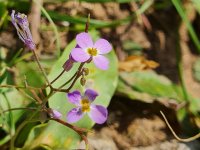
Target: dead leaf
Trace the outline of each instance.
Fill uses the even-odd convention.
[[[132,56],[127,57],[125,61],[119,62],[119,70],[122,71],[130,72],[135,71],[139,71],[143,70],[154,69],[158,67],[160,65],[156,62],[151,60],[147,60],[145,57],[141,56],[132,55]]]

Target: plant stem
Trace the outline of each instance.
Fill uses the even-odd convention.
[[[52,84],[64,74],[65,70],[63,70],[52,82],[51,80],[51,84]]]
[[[24,107],[20,108],[13,108],[5,110],[2,112],[5,113],[10,111],[21,110],[29,110],[34,111],[32,110],[37,110],[37,108],[30,107],[26,108],[22,108]]]
[[[53,88],[49,81],[47,76],[39,61],[38,57],[35,51],[36,50],[31,51],[33,52],[34,56],[39,67],[39,68],[43,74],[45,78],[47,83],[48,83],[48,87],[49,85],[51,89]]]
[[[69,83],[76,77],[77,73],[77,71],[70,79],[58,88],[59,89],[63,88],[63,87]]]
[[[39,90],[40,88],[28,86],[24,86],[10,85],[0,85],[1,88],[13,88],[22,89],[26,89]]]
[[[61,89],[63,85],[59,88],[57,89],[52,89],[55,91],[68,93],[74,85],[75,83],[81,75],[81,72],[83,67],[85,63],[84,61],[83,63],[81,63],[79,67],[77,72],[75,74],[71,79],[70,81],[69,79],[69,82],[74,78],[73,82],[72,83],[69,87],[70,88],[65,89]],[[73,77],[75,76],[75,78]]]
[[[169,123],[167,119],[162,111],[160,111],[160,112],[166,123],[168,127],[174,136],[178,141],[185,142],[190,142],[195,140],[199,138],[200,137],[200,133],[196,134],[196,135],[189,138],[184,139],[177,136],[177,135],[174,131],[170,124]]]
[[[178,72],[181,85],[182,90],[184,97],[185,101],[189,102],[189,95],[187,91],[183,77],[183,70],[182,57],[181,52],[180,43],[177,43],[176,54],[177,64],[178,68]],[[179,39],[178,37],[177,39]]]

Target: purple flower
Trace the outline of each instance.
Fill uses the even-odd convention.
[[[19,37],[30,50],[34,50],[35,49],[35,45],[32,38],[31,32],[30,32],[28,20],[26,15],[25,14],[17,13],[15,15],[15,10],[12,10],[11,19],[11,20],[17,31],[17,33]]]
[[[94,63],[99,69],[106,70],[108,69],[109,63],[108,59],[104,56],[102,55],[109,53],[112,49],[112,47],[108,41],[104,39],[100,39],[93,43],[91,36],[87,33],[86,32],[82,32],[76,36],[76,41],[78,46],[79,44],[79,48],[74,48],[71,53],[73,59],[79,62],[85,62],[92,58],[92,59],[94,62]]]
[[[71,109],[68,113],[67,116],[67,121],[71,123],[77,122],[79,120],[87,113],[91,119],[95,122],[99,124],[103,124],[107,119],[107,117],[108,113],[106,108],[104,106],[92,104],[92,103],[98,95],[96,91],[89,89],[87,89],[82,97],[81,93],[78,91],[74,91],[70,93],[69,92],[67,96],[69,100],[69,102],[70,102],[76,105],[76,108]]]

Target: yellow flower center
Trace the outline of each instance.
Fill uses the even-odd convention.
[[[88,99],[83,99],[81,100],[82,112],[89,112],[90,110],[90,104]]]
[[[97,54],[97,49],[95,48],[88,48],[87,50],[88,54],[90,54],[92,56],[96,56]]]

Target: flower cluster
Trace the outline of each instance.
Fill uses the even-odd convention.
[[[82,66],[86,63],[94,62],[96,67],[102,70],[107,70],[109,67],[109,61],[104,55],[108,53],[112,50],[112,46],[107,40],[103,39],[99,39],[95,42],[93,42],[91,36],[86,32],[82,32],[76,36],[76,47],[72,49],[68,59],[63,65],[63,71],[57,78],[50,83],[46,75],[43,73],[46,78],[48,82],[50,87],[52,91],[50,92],[60,91],[60,89],[55,89],[51,84],[57,80],[65,71],[69,71],[73,66],[74,63],[81,63]],[[99,124],[104,123],[107,119],[108,111],[104,106],[93,104],[94,101],[98,95],[97,92],[91,89],[87,89],[83,95],[78,91],[69,92],[71,89],[62,89],[62,91],[67,92],[67,97],[69,101],[77,107],[70,110],[67,114],[67,120],[70,124],[76,122],[82,118],[86,114],[95,122]],[[17,31],[18,36],[29,49],[34,53],[35,45],[33,41],[31,33],[29,28],[29,24],[26,15],[20,13],[16,13],[13,9],[11,16],[11,20]],[[88,68],[82,68],[80,67],[74,77],[70,81],[73,79],[72,85],[69,87],[72,88],[77,79],[81,76],[81,85],[84,85],[85,81],[86,81],[84,77],[88,74]],[[56,110],[49,108],[45,108],[46,112],[48,113],[50,117],[56,120],[60,119],[62,116],[62,114]],[[42,72],[41,66],[35,53],[36,60]]]

